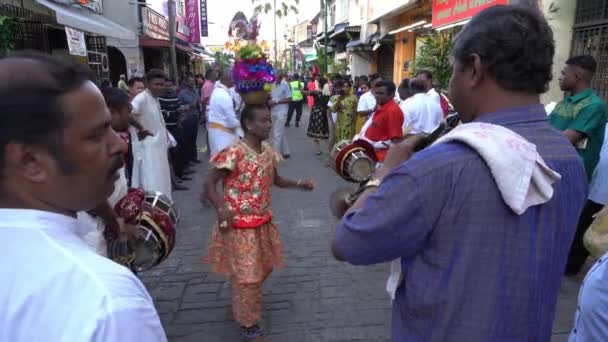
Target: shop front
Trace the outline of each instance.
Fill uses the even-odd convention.
[[[169,21],[165,16],[145,6],[142,10],[142,15],[144,26],[143,35],[138,42],[142,48],[144,61],[144,67],[146,71],[154,68],[164,70],[168,75],[170,68],[170,58],[169,51],[170,47],[169,38]],[[178,72],[180,76],[187,74],[194,74],[202,70],[200,64],[197,68],[197,63],[201,58],[199,53],[194,51],[194,47],[190,44],[190,30],[184,17],[177,17],[176,22],[176,53]]]
[[[86,64],[94,71],[98,83],[109,81],[110,73],[110,68],[106,43],[106,37],[113,37],[119,39],[136,39],[135,33],[102,16],[103,10],[101,0],[91,0],[82,4],[75,2],[71,7],[52,0],[23,0],[20,6],[4,4],[0,7],[0,14],[19,18],[19,28],[15,37],[15,49],[35,49],[55,55],[73,59],[81,63]]]

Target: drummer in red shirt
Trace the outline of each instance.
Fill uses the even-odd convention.
[[[372,143],[376,151],[376,156],[379,163],[383,162],[386,155],[391,144],[399,142],[403,140],[403,133],[402,128],[404,121],[404,116],[402,111],[398,105],[393,100],[396,88],[395,84],[390,81],[379,81],[375,83],[374,94],[378,106],[376,111],[368,121],[363,128],[360,137]]]

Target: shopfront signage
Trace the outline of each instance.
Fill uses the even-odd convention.
[[[84,32],[76,29],[71,28],[66,26],[65,29],[69,51],[70,55],[81,56],[87,56],[87,51],[85,37]]]
[[[509,3],[509,0],[433,0],[432,19],[432,26],[435,28],[451,24],[468,19],[475,15],[477,13],[489,7],[497,5],[505,5]]]
[[[208,27],[207,6],[207,0],[200,0],[200,36],[203,37],[208,37]]]
[[[167,40],[169,39],[169,22],[163,15],[156,12],[147,7],[143,8],[144,28],[144,34],[149,37],[156,39]]]
[[[198,4],[199,0],[186,0],[186,23],[189,29],[189,43],[200,43],[200,31],[199,29],[200,25],[200,21],[198,8]]]

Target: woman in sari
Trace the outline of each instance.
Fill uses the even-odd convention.
[[[331,111],[338,113],[335,129],[335,141],[339,142],[343,140],[351,140],[355,134],[355,128],[356,110],[358,101],[356,96],[351,93],[352,87],[351,81],[347,80],[345,81],[339,80],[334,85],[339,93],[330,99],[332,106]]]
[[[310,91],[310,96],[312,96],[314,100],[314,104],[312,108],[307,132],[307,136],[313,138],[316,155],[322,155],[321,151],[320,140],[327,140],[329,137],[329,130],[328,119],[326,113],[329,96],[324,95],[320,89],[323,89],[327,82],[325,78],[320,78],[318,81],[318,86],[314,88],[319,90]]]

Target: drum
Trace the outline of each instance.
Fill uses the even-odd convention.
[[[332,165],[335,171],[344,179],[353,182],[360,183],[368,180],[372,175],[375,169],[376,160],[374,147],[365,140],[356,140],[351,142],[347,141],[341,141],[334,145],[330,156],[333,161]]]
[[[108,242],[108,256],[118,262],[127,266],[137,272],[146,271],[158,265],[168,257],[175,245],[175,228],[179,220],[179,215],[171,200],[159,192],[147,192],[141,189],[133,189],[115,205],[115,210],[118,216],[124,219],[125,223],[135,227],[136,237],[127,239],[123,237]]]

